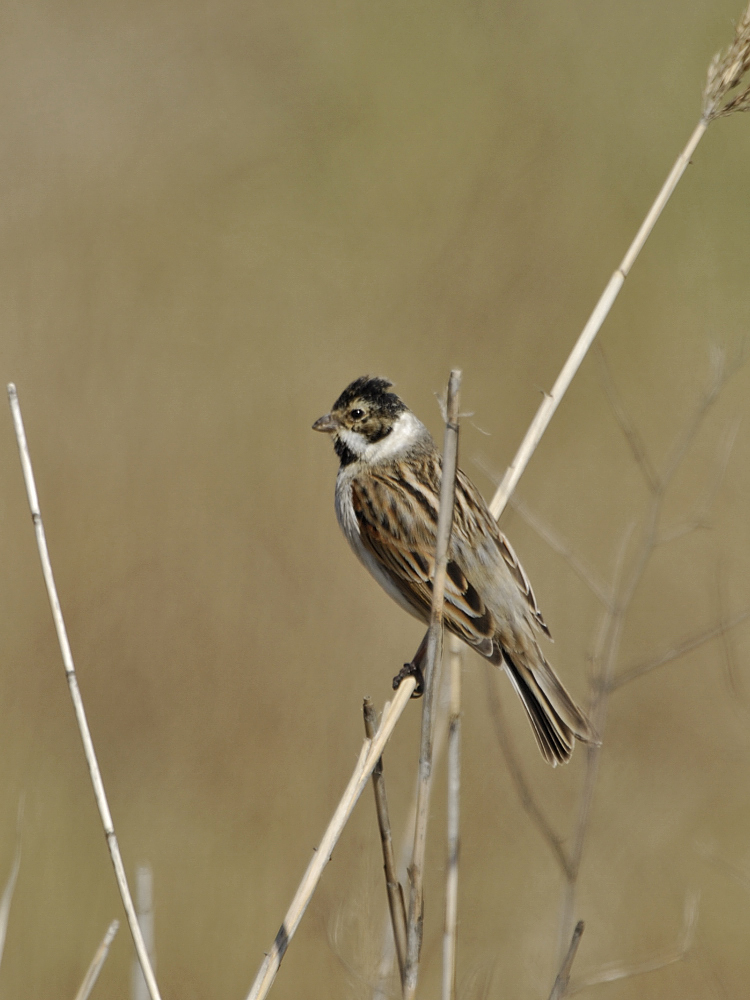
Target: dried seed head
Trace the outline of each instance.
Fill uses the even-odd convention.
[[[709,122],[737,111],[750,111],[750,85],[729,100],[725,100],[729,92],[737,88],[750,68],[750,4],[736,26],[734,40],[724,53],[717,53],[712,59],[708,69],[706,85],[703,94],[703,121]]]

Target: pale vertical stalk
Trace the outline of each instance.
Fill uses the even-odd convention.
[[[153,874],[150,865],[139,865],[136,869],[135,889],[138,920],[152,965],[155,970],[155,929],[153,891]],[[138,962],[134,960],[131,980],[133,1000],[148,1000],[147,986]]]
[[[108,803],[79,688],[73,660],[51,566],[30,457],[15,384],[10,383],[7,388],[30,509],[34,526],[41,564],[71,697],[95,796],[120,893],[137,954],[148,988],[151,1000],[160,1000],[159,991],[136,915]]]
[[[413,844],[416,819],[418,784],[417,779],[406,819],[404,823],[396,871],[400,881],[408,877],[408,869]],[[388,988],[388,984],[395,960],[392,934],[389,919],[383,937],[383,951],[372,1000],[389,1000],[391,995]],[[440,697],[434,730],[433,749],[433,768],[437,767],[447,740],[450,691],[443,690]]]
[[[495,518],[499,518],[542,437],[551,419],[605,320],[632,267],[661,213],[675,189],[707,127],[707,121],[701,119],[678,158],[621,263],[611,278],[549,393],[544,398],[511,464],[507,470],[491,501],[490,510]]]
[[[448,850],[446,884],[446,903],[443,945],[443,965],[442,1000],[455,1000],[457,934],[458,924],[458,887],[460,836],[459,824],[460,816],[460,777],[461,723],[461,642],[456,636],[450,636],[450,706],[447,763],[448,778],[447,811],[447,846]]]
[[[404,981],[406,948],[406,917],[403,893],[397,874],[381,756],[372,772],[373,787],[384,863],[384,870],[393,937],[402,985]],[[371,740],[375,737],[376,726],[376,714],[370,698],[365,698],[363,706],[366,736]]]
[[[442,468],[440,502],[438,520],[431,611],[425,672],[425,687],[420,744],[419,779],[414,844],[410,869],[410,894],[407,933],[407,954],[404,993],[406,1000],[413,1000],[416,991],[423,924],[423,890],[426,838],[432,771],[433,710],[442,653],[444,592],[453,513],[458,445],[458,409],[461,372],[453,369],[449,379],[447,397],[447,413]]]
[[[20,868],[21,856],[21,828],[24,809],[24,796],[22,795],[19,801],[17,816],[16,841],[13,860],[10,873],[0,900],[0,965],[2,962],[12,901]]]
[[[559,972],[557,976],[550,995],[549,1000],[562,1000],[566,993],[570,977],[573,962],[575,958],[585,926],[582,920],[577,923],[572,936],[571,941]]]
[[[74,1000],[88,1000],[106,959],[112,942],[119,928],[119,921],[115,919],[110,924],[92,960]]]
[[[384,748],[416,687],[416,678],[409,676],[401,683],[392,702],[385,706],[377,733],[373,741],[365,740],[356,767],[318,848],[314,854],[270,950],[266,955],[246,1000],[264,1000],[276,977],[285,953],[315,890],[337,842],[371,774],[382,754]]]

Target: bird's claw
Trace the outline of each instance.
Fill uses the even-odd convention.
[[[414,662],[410,662],[404,664],[400,671],[393,679],[393,689],[397,690],[403,680],[409,677],[413,677],[416,682],[416,686],[411,696],[413,698],[420,698],[424,692],[424,677],[420,666]]]

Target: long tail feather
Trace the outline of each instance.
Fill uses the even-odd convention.
[[[541,752],[547,762],[554,766],[565,763],[570,759],[576,739],[588,743],[596,742],[593,730],[583,714],[577,707],[539,650],[540,662],[532,669],[523,664],[518,657],[514,659],[503,649],[503,663],[514,687],[521,699],[530,721]]]

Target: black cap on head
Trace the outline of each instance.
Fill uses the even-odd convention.
[[[394,384],[386,378],[368,375],[360,377],[347,386],[336,401],[333,407],[334,411],[344,409],[355,400],[363,400],[374,404],[381,412],[385,412],[395,415],[405,410],[406,406],[396,394],[387,391]]]

